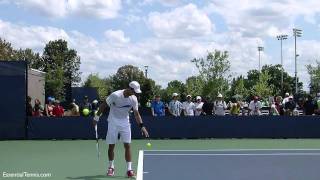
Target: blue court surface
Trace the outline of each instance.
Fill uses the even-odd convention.
[[[255,150],[241,149],[235,150],[202,150],[198,151],[190,150],[173,150],[158,150],[140,151],[138,165],[137,180],[175,180],[179,179],[188,180],[274,180],[320,180],[320,150],[298,149],[285,149],[269,150],[257,149]]]

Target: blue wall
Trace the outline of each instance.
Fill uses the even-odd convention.
[[[294,117],[280,116],[239,117],[233,116],[217,117],[211,116],[191,117],[193,118],[183,117],[178,118],[170,117],[159,117],[155,118],[150,116],[145,116],[143,119],[145,124],[149,131],[151,138],[320,138],[320,116],[298,116]],[[52,118],[42,117],[44,118],[29,118],[28,134],[30,139],[94,139],[94,130],[92,124],[92,118],[78,117]],[[107,126],[106,117],[104,117],[99,123],[99,136],[105,138]],[[134,121],[132,124],[132,138],[141,138],[141,132]]]
[[[26,79],[26,63],[22,61],[0,61],[0,116],[0,139],[24,139],[26,134],[26,96],[27,92],[26,91],[27,84]]]

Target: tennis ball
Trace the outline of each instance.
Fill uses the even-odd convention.
[[[88,110],[90,109],[83,109],[83,114],[84,116],[88,116],[90,111]]]
[[[148,143],[146,144],[148,148],[151,148],[152,144],[151,146],[151,143]]]

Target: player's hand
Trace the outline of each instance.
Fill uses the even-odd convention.
[[[149,134],[146,128],[144,127],[141,128],[142,134],[143,135],[147,138],[149,138]]]

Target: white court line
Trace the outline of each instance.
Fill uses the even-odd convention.
[[[143,164],[144,152],[143,150],[139,150],[138,162],[137,173],[136,180],[143,180]]]
[[[229,153],[221,154],[223,153],[219,154],[186,154],[180,153],[182,154],[144,154],[144,156],[320,156],[320,153],[241,153],[233,153],[227,154]]]
[[[320,151],[320,149],[209,149],[207,150],[143,150],[146,152],[203,152],[218,151],[216,152],[223,151]]]

